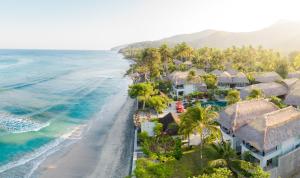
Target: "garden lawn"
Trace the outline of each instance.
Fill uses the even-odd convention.
[[[184,153],[183,157],[179,160],[174,160],[166,162],[165,165],[171,170],[171,174],[173,174],[169,177],[176,178],[184,178],[192,176],[196,176],[202,174],[204,170],[204,169],[209,168],[208,163],[209,161],[214,159],[214,152],[211,147],[208,145],[203,147],[203,158],[201,163],[200,154],[200,147],[197,147],[189,151],[185,152]]]

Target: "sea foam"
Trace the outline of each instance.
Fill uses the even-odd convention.
[[[50,123],[49,122],[45,123],[38,122],[33,120],[29,117],[13,115],[8,113],[2,112],[0,112],[0,129],[10,133],[21,133],[33,131],[38,131],[45,127],[49,126]]]

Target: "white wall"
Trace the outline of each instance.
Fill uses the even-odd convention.
[[[154,122],[144,121],[146,122],[142,122],[141,125],[141,131],[143,132],[144,131],[148,133],[148,136],[154,136],[154,131],[153,130],[155,126],[155,123]]]

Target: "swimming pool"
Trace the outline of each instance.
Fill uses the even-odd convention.
[[[225,101],[205,101],[207,102],[203,102],[200,104],[204,107],[206,107],[210,105],[210,106],[221,107],[226,107],[227,106],[227,102]]]

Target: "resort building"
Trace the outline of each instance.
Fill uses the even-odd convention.
[[[231,74],[232,76],[232,83],[233,87],[239,90],[244,88],[244,87],[248,86],[250,82],[249,81],[247,77],[244,73],[240,72],[236,73],[235,75]]]
[[[295,107],[300,108],[300,80],[297,80],[295,83],[290,86],[290,89],[286,97],[284,102],[288,105],[291,105]]]
[[[210,73],[216,76],[218,76],[222,74],[223,72],[220,70],[216,69],[211,72]]]
[[[202,76],[208,74],[204,71],[206,70],[195,68],[196,67],[191,67],[193,68],[189,69],[189,73],[190,71],[194,71],[197,76]]]
[[[159,119],[159,121],[163,126],[163,133],[166,134],[173,136],[178,134],[179,123],[179,119],[177,115],[171,112],[170,112],[163,117]]]
[[[207,89],[206,85],[199,76],[197,76],[193,79],[189,79],[189,71],[183,72],[179,71],[175,71],[169,75],[169,79],[172,83],[173,87],[173,97],[176,97],[185,96],[196,91],[200,91],[205,92],[207,91]]]
[[[232,83],[232,79],[231,75],[227,72],[226,71],[224,72],[220,73],[222,74],[217,75],[218,85],[219,88],[227,89],[231,87],[230,86]]]
[[[258,89],[262,91],[265,97],[267,97],[276,96],[282,98],[286,95],[288,94],[288,88],[287,84],[274,82],[270,82],[268,83],[261,83],[248,86],[242,89],[241,88],[240,94],[242,99],[246,99],[249,95],[253,89]]]
[[[247,124],[253,120],[257,117],[263,115],[263,114],[275,111],[279,109],[277,106],[265,99],[257,99],[259,100],[254,100],[242,101],[234,104],[227,107],[224,111],[220,112],[219,117],[216,121],[220,123],[221,130],[223,137],[224,142],[225,141],[229,141],[232,145],[232,149],[233,148],[239,152],[241,151],[241,140],[237,137],[236,136],[236,131],[243,126]]]
[[[260,166],[266,170],[268,170],[278,166],[278,158],[296,149],[300,146],[300,112],[295,108],[290,106],[286,108],[264,114],[254,119],[250,122],[239,129],[236,133],[237,137],[242,140],[242,153],[247,151],[253,156],[253,160],[259,163]]]
[[[220,124],[224,142],[229,140],[232,146],[237,152],[244,153],[246,152],[250,154],[252,162],[256,162],[265,170],[271,172],[271,178],[284,177],[289,177],[300,168],[300,111],[292,106],[280,109],[277,106],[265,99],[259,99],[255,100],[242,101],[229,106],[222,112],[217,120]]]
[[[280,75],[278,73],[274,72],[265,72],[261,73],[258,73],[254,75],[254,78],[257,83],[266,83],[278,81],[282,81],[282,79]]]
[[[218,83],[218,87],[222,89],[224,89],[235,88],[239,90],[243,88],[249,84],[249,81],[245,74],[241,72],[238,72],[234,70],[230,70],[222,72],[223,71],[217,70],[215,70],[210,73],[217,76]]]

